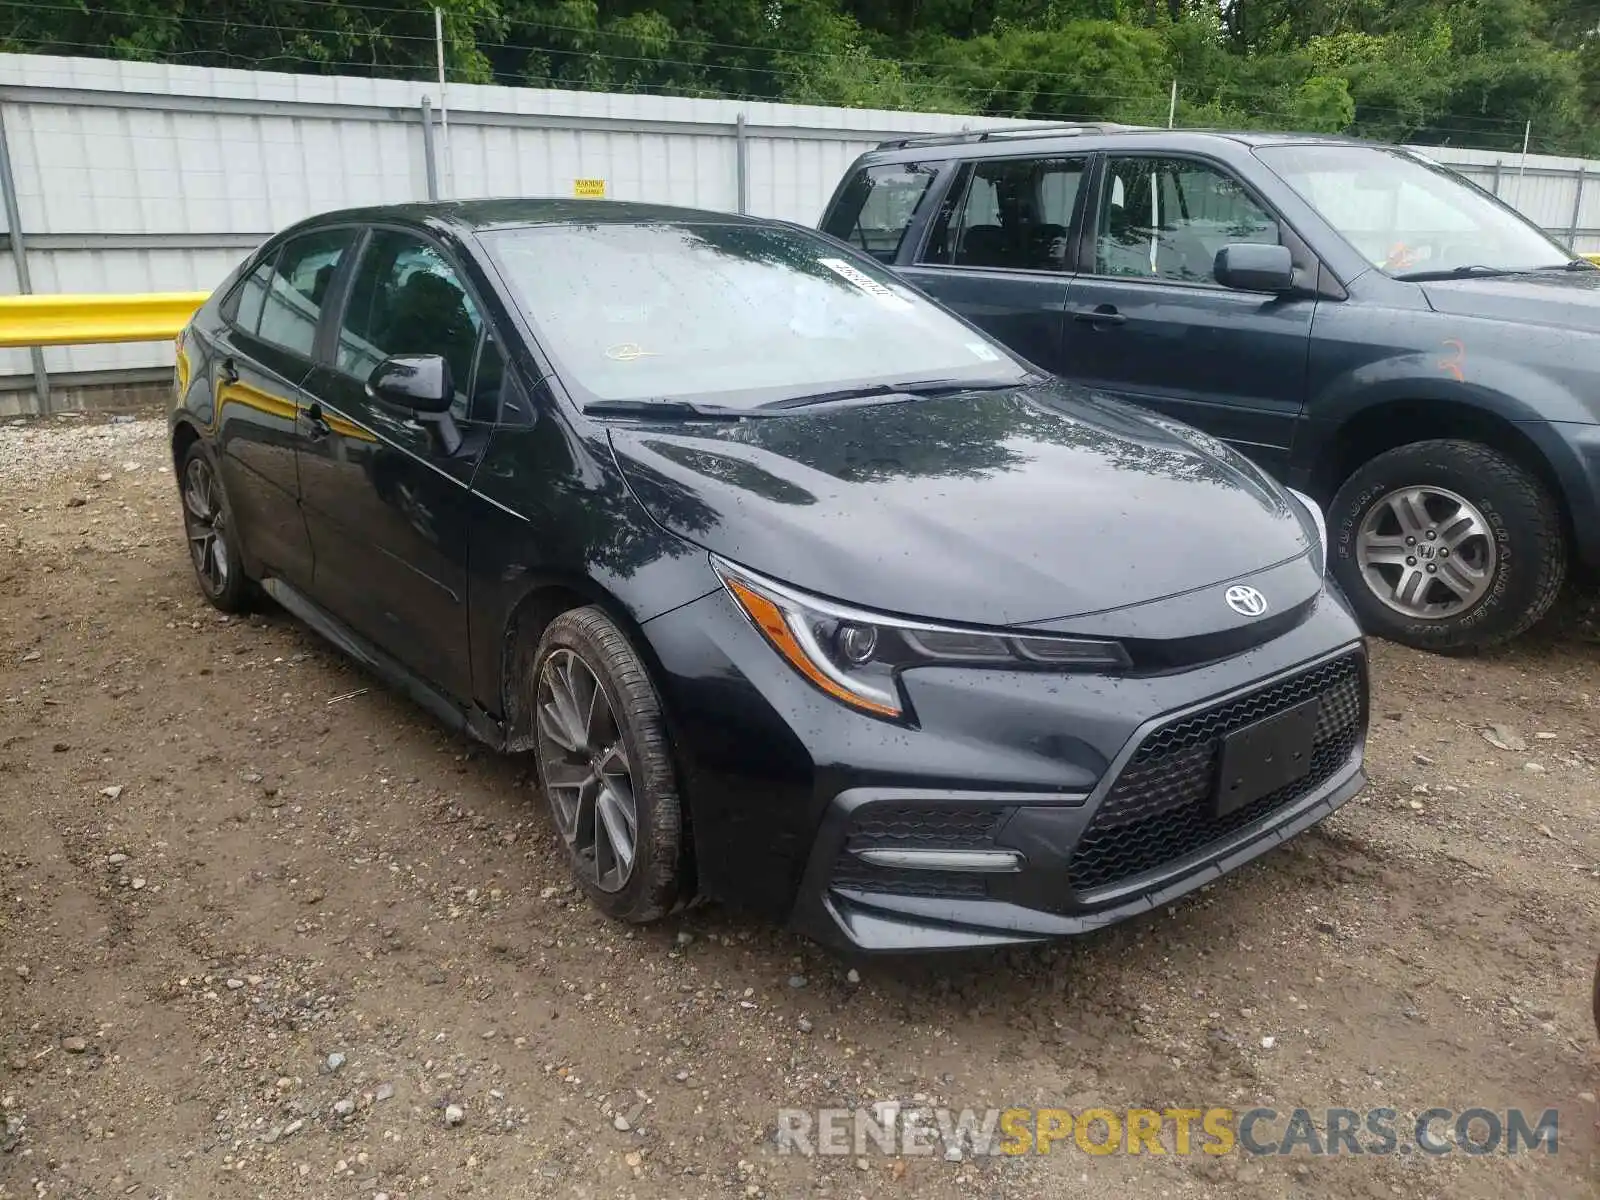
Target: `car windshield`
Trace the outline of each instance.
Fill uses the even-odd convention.
[[[1560,266],[1572,260],[1571,254],[1524,218],[1446,169],[1401,150],[1356,145],[1298,144],[1262,147],[1256,154],[1376,267],[1393,276],[1513,272]]]
[[[689,401],[745,409],[784,400],[886,384],[931,381],[979,384],[1021,382],[1030,373],[1007,352],[925,299],[894,276],[817,235],[790,228],[749,224],[598,223],[528,227],[490,232],[482,236],[516,300],[529,317],[563,381],[581,403],[604,401]]]

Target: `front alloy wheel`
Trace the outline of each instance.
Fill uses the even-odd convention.
[[[524,680],[540,780],[573,875],[593,904],[615,918],[642,924],[666,914],[686,888],[679,796],[660,699],[639,656],[624,633],[601,608],[590,606],[565,612],[552,620],[540,641],[532,680]]]
[[[1539,478],[1511,457],[1477,442],[1443,439],[1412,443],[1381,454],[1358,468],[1339,490],[1330,508],[1331,569],[1367,631],[1421,649],[1450,651],[1494,645],[1520,634],[1546,613],[1557,597],[1568,565],[1565,536],[1557,503]]]

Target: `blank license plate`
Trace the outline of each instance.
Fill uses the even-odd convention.
[[[1290,709],[1253,723],[1227,736],[1223,742],[1215,804],[1215,816],[1225,816],[1305,777],[1311,769],[1320,699],[1314,697]]]

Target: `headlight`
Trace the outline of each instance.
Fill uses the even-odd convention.
[[[1320,506],[1308,496],[1296,490],[1285,488],[1298,503],[1309,519],[1309,532],[1314,533],[1320,557],[1320,566],[1322,573],[1326,575],[1327,565],[1328,542],[1325,519]]]
[[[1097,671],[1123,669],[1132,664],[1126,651],[1119,643],[1048,635],[1021,635],[1005,630],[967,629],[926,624],[858,610],[806,595],[712,556],[712,564],[732,598],[771,645],[800,674],[829,696],[860,711],[892,719],[906,715],[897,676],[902,670],[919,665],[990,666],[1049,671]]]

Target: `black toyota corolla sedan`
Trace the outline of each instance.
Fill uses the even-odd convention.
[[[618,919],[647,922],[698,894],[737,900],[835,945],[881,951],[982,946],[1076,933],[1167,903],[1315,823],[1360,790],[1368,704],[1364,649],[1344,600],[1325,578],[1325,533],[1317,510],[1212,438],[1055,381],[858,252],[798,226],[711,213],[610,202],[508,200],[341,211],[303,222],[267,242],[208,300],[179,338],[171,441],[192,561],[206,597],[231,612],[262,592],[448,723],[508,752],[531,752],[570,868],[593,904]]]

